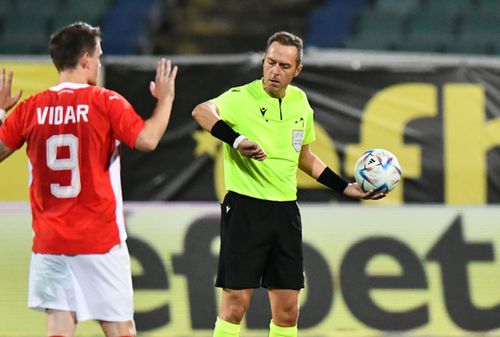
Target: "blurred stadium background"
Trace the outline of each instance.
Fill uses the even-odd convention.
[[[400,158],[405,180],[381,203],[351,202],[322,188],[304,175],[299,175],[299,198],[302,208],[307,287],[301,294],[300,337],[438,336],[500,336],[500,121],[500,0],[105,0],[0,0],[0,66],[15,70],[14,90],[25,89],[25,97],[54,84],[58,79],[46,52],[50,32],[79,19],[101,27],[104,33],[102,84],[123,94],[146,117],[154,104],[146,88],[159,55],[166,55],[180,66],[173,117],[167,133],[156,152],[142,155],[123,148],[122,175],[136,298],[136,320],[140,337],[210,337],[219,297],[213,285],[218,243],[218,202],[223,194],[221,149],[216,141],[198,128],[189,113],[196,104],[261,75],[261,56],[267,37],[277,30],[287,30],[302,36],[305,42],[305,69],[295,83],[306,91],[315,111],[317,140],[312,147],[332,168],[351,179],[355,158],[369,147],[386,147]],[[0,336],[39,336],[44,326],[43,316],[25,308],[31,233],[27,185],[28,177],[25,151],[19,151],[0,166]],[[266,336],[269,314],[265,293],[258,291],[243,326],[242,337]],[[98,327],[91,322],[80,325],[77,336],[100,336]]]
[[[260,1],[256,0],[237,1],[223,0],[104,0],[0,0],[0,21],[1,25],[0,54],[46,54],[46,40],[52,31],[75,20],[83,20],[102,27],[106,37],[104,45],[106,54],[119,55],[236,53],[261,50],[263,41],[274,31],[282,29],[291,31],[304,37],[307,47],[374,50],[496,55],[500,54],[500,43],[497,38],[500,31],[500,3],[495,0],[281,0]]]

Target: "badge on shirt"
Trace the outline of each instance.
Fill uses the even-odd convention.
[[[292,142],[294,149],[298,152],[300,152],[303,142],[304,138],[304,130],[293,130],[292,133]]]

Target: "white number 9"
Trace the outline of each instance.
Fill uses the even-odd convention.
[[[71,170],[71,184],[68,186],[62,186],[57,183],[51,183],[50,188],[53,195],[58,198],[72,198],[77,196],[81,190],[81,185],[79,168],[78,155],[79,140],[76,136],[69,134],[65,134],[61,135],[56,135],[52,136],[47,140],[46,147],[47,166],[53,171]],[[57,149],[60,147],[69,147],[69,158],[57,159]]]

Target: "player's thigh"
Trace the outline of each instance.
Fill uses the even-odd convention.
[[[81,255],[75,256],[71,262],[71,269],[78,287],[75,287],[75,294],[78,320],[95,320],[113,322],[126,322],[133,319],[133,292],[130,259],[125,242],[115,246],[112,250],[105,254]]]
[[[46,328],[47,336],[58,336],[73,337],[75,334],[76,326],[77,322],[75,313],[70,311],[66,311],[50,309],[46,309]]]
[[[117,322],[99,321],[99,322],[104,333],[106,337],[110,337],[131,336],[136,336],[136,331],[134,321],[129,321],[121,322]]]
[[[274,323],[280,326],[292,326],[296,325],[298,317],[299,307],[298,302],[299,290],[287,289],[268,289],[268,294],[270,302],[271,308],[272,316]]]

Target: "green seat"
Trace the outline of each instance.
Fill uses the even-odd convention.
[[[23,38],[10,38],[0,39],[0,53],[3,54],[47,54],[48,50],[48,43],[44,43],[39,39],[32,39],[25,37]]]
[[[47,21],[45,17],[39,16],[34,16],[24,13],[16,13],[16,15],[10,15],[5,18],[3,28],[0,37],[0,48],[3,54],[33,54],[46,53],[47,51],[48,39]]]
[[[500,43],[496,42],[498,43],[494,43],[493,48],[493,53],[497,55],[500,55]]]
[[[471,35],[475,34],[482,35],[485,33],[487,34],[491,33],[496,34],[500,34],[500,18],[495,13],[489,14],[482,13],[474,15],[472,14],[464,17],[462,22],[461,29],[461,33]]]
[[[464,54],[490,54],[495,53],[495,44],[491,41],[466,40],[456,39],[458,40],[449,41],[445,49],[447,53]]]
[[[17,13],[7,16],[4,20],[3,29],[0,38],[4,39],[5,37],[10,38],[22,38],[26,37],[32,39],[43,39],[49,35],[47,18],[42,16],[33,16],[29,14],[23,13]]]
[[[392,32],[396,32],[400,33],[404,28],[405,21],[405,17],[401,15],[392,13],[387,13],[367,11],[366,9],[358,19],[356,32],[362,33],[367,31],[372,32],[372,31],[377,32],[380,34],[391,34]]]
[[[413,16],[409,24],[409,31],[404,41],[401,42],[396,48],[400,50],[423,52],[440,52],[444,51],[446,42],[454,39],[455,19],[453,16],[445,15],[438,15],[434,13],[424,12]]]
[[[478,6],[477,10],[485,14],[492,14],[496,15],[500,14],[500,2],[497,0],[478,0]]]
[[[444,34],[448,35],[453,33],[455,26],[456,20],[454,16],[440,14],[434,13],[419,13],[411,18],[409,25],[410,34],[420,35],[435,34]]]
[[[66,0],[66,5],[60,10],[65,11],[78,11],[82,13],[93,13],[99,15],[101,15],[110,8],[111,2],[110,0]]]
[[[448,38],[435,35],[429,35],[427,36],[424,35],[420,36],[411,36],[407,37],[399,43],[395,45],[395,50],[403,51],[418,52],[423,52],[440,53],[445,51],[445,44]]]
[[[17,0],[16,3],[14,16],[19,14],[24,15],[35,17],[43,17],[47,19],[51,18],[58,13],[61,6],[60,0],[45,0],[41,1],[33,0]]]
[[[350,36],[344,43],[344,47],[349,49],[370,50],[389,50],[393,49],[393,46],[399,42],[401,38],[400,32],[395,32],[383,34],[373,31],[364,31],[364,32],[354,36]]]
[[[6,14],[11,13],[14,9],[14,5],[11,0],[0,0],[0,18],[4,17]]]
[[[76,0],[67,0],[67,3],[53,20],[52,24],[53,30],[55,30],[72,23],[79,21],[85,22],[95,26],[99,24],[104,14],[110,7],[110,0],[88,0],[84,1]]]
[[[397,13],[388,13],[366,10],[357,18],[356,26],[352,35],[345,40],[344,44],[345,48],[356,49],[379,50],[390,50],[394,42],[400,39],[401,33],[404,29],[405,17]]]
[[[398,14],[402,16],[405,16],[413,12],[417,11],[420,5],[419,0],[396,0],[398,1],[390,0],[378,0],[374,5],[373,10],[377,12]]]
[[[72,11],[66,11],[62,13],[53,19],[52,23],[52,27],[54,31],[72,23],[79,21],[85,22],[94,26],[98,26],[102,17],[101,14],[95,13],[81,12],[70,10]]]
[[[500,32],[500,22],[499,17],[493,14],[483,15],[471,15],[464,17],[462,23],[458,39],[462,45],[491,45],[497,42]]]
[[[443,15],[448,15],[452,16],[465,14],[474,9],[475,7],[475,2],[471,0],[431,0],[427,1],[425,6],[423,6],[423,12],[433,13]]]

